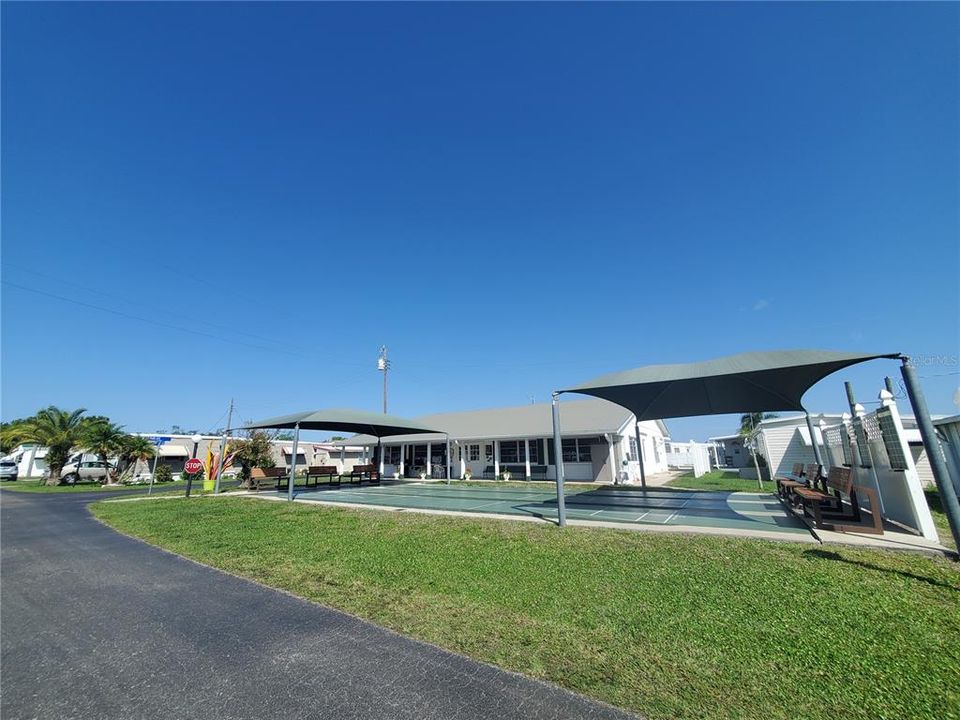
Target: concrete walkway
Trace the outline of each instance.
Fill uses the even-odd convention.
[[[488,666],[396,634],[350,616],[202,566],[114,532],[89,516],[86,504],[106,494],[39,495],[0,493],[0,548],[2,616],[0,666],[3,681],[0,714],[3,718],[97,719],[116,718],[329,718],[333,719],[522,718],[622,718],[628,715],[555,687]]]

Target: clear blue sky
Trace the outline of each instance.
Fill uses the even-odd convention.
[[[802,347],[908,353],[923,358],[924,385],[934,413],[957,413],[960,247],[958,4],[457,4],[3,4],[2,9],[2,415],[7,420],[52,404],[104,413],[133,430],[216,426],[234,396],[241,420],[315,407],[379,408],[378,345],[388,344],[392,360],[390,411],[404,415],[546,401],[551,390],[629,366],[705,359],[746,350]],[[843,410],[845,378],[869,401],[897,364],[878,361],[830,377],[806,396],[813,411]],[[730,416],[671,421],[674,438],[700,438],[736,429]]]

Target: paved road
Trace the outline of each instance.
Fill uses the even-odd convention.
[[[342,614],[204,567],[123,536],[99,524],[87,512],[88,495],[32,495],[4,492],[0,498],[0,617],[1,677],[0,715],[6,720],[37,718],[202,718],[208,720],[223,718],[416,718],[625,718],[616,711],[548,685],[510,674],[411,640]]]

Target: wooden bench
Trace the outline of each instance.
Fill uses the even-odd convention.
[[[317,486],[320,478],[327,478],[328,484],[332,485],[335,481],[339,487],[341,480],[337,466],[309,466],[306,472],[306,484],[309,488],[311,478],[314,478],[314,486]]]
[[[357,484],[361,484],[365,479],[372,484],[380,484],[380,475],[375,465],[358,465],[353,467],[348,477],[351,484],[356,480]]]
[[[806,487],[811,486],[811,475],[805,471],[803,463],[795,463],[791,473],[778,476],[775,478],[778,495],[786,501],[791,501],[792,490],[798,487]]]
[[[844,467],[832,467],[825,480],[825,491],[810,487],[797,487],[792,491],[800,503],[802,512],[806,515],[808,511],[812,514],[816,528],[844,532],[850,531],[874,534],[883,534],[881,511],[876,493],[871,489],[854,484],[851,469]],[[866,497],[870,505],[871,525],[863,524],[860,503],[861,497]],[[849,514],[843,500],[844,496],[849,498]]]
[[[258,492],[268,487],[280,492],[282,480],[288,476],[286,469],[282,467],[275,467],[271,468],[253,468],[251,471],[251,485],[250,489]]]

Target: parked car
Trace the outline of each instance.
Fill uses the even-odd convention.
[[[109,461],[106,465],[98,459],[90,459],[89,455],[78,454],[72,457],[62,468],[61,476],[64,483],[71,485],[81,482],[102,482],[106,477],[108,471],[112,473],[116,469]]]
[[[18,464],[13,460],[2,460],[0,463],[0,481],[16,481],[18,478]]]

